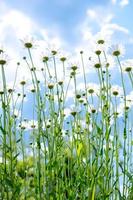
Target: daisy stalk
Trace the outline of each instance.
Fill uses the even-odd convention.
[[[127,118],[128,114],[127,116],[126,103],[126,91],[124,82],[124,78],[123,76],[121,63],[119,57],[120,53],[119,52],[115,52],[118,53],[116,56],[118,64],[119,64],[121,77],[121,81],[123,89],[124,97],[124,127],[123,131],[124,145],[123,149],[124,163],[123,174],[124,172],[123,179],[123,196],[125,196],[125,192],[126,178],[126,147],[127,143],[126,145],[127,137]]]
[[[2,157],[4,165],[4,172],[3,181],[6,180],[7,168],[7,144],[8,146],[7,142],[7,140],[8,134],[7,136],[8,130],[8,120],[10,120],[6,117],[8,117],[8,112],[7,108],[8,104],[7,103],[7,95],[6,80],[4,68],[5,63],[6,65],[6,60],[2,60],[4,59],[0,60],[1,71],[2,77],[3,88],[2,103],[3,119],[3,121],[1,129],[3,133],[3,157]],[[5,183],[4,186],[6,192],[6,196],[7,200],[9,199],[9,194],[8,187]]]
[[[21,82],[22,88],[22,94],[21,109],[20,124],[20,132],[21,144],[22,158],[23,162],[24,174],[24,199],[26,200],[27,198],[27,193],[26,178],[26,169],[25,154],[25,148],[23,136],[25,128],[27,127],[23,126],[23,113],[24,99],[25,97],[24,86],[26,82],[24,81]]]
[[[35,68],[34,63],[32,57],[31,50],[32,46],[30,47],[26,47],[28,51],[29,59],[30,57],[31,65],[33,70],[32,71],[34,77],[33,80],[34,80],[33,84],[35,84],[36,91],[37,107],[37,111],[38,127],[37,143],[38,153],[38,160],[37,164],[38,170],[38,178],[37,176],[38,182],[38,187],[39,199],[41,200],[42,195],[41,182],[41,153],[40,148],[41,148],[40,144],[41,146],[41,142],[42,126],[41,114],[40,101],[40,90],[37,78],[35,71]]]
[[[52,51],[53,59],[53,63],[55,76],[56,84],[57,93],[58,103],[58,115],[61,113],[60,106],[59,91],[59,88],[57,83],[58,83],[57,69],[56,64],[56,60],[55,55],[58,53],[56,51]]]

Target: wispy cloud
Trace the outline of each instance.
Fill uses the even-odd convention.
[[[121,0],[119,4],[120,4],[121,7],[124,7],[128,5],[129,4],[129,0]]]
[[[114,6],[117,2],[117,0],[111,0],[111,1]]]
[[[120,7],[124,7],[128,5],[130,3],[129,0],[111,0],[111,3],[114,5],[119,5]]]
[[[101,24],[105,24],[108,23],[114,18],[114,14],[113,14],[107,10],[108,11],[103,12],[104,8],[105,7],[96,7],[98,6],[94,7],[93,9],[89,9],[87,10],[86,21],[88,21],[92,20],[97,23],[99,24],[97,25]]]
[[[48,29],[42,26],[37,23],[31,18],[22,12],[21,12],[17,10],[8,8],[8,6],[4,3],[1,4],[4,5],[0,7],[0,23],[1,21],[0,33],[1,37],[0,38],[0,46],[4,47],[4,49],[9,56],[9,65],[7,65],[5,69],[8,80],[10,81],[12,80],[16,70],[17,65],[16,63],[21,60],[24,55],[22,40],[26,38],[32,37],[38,41],[39,48],[36,49],[36,53],[35,54],[36,58],[38,58],[38,63],[40,60],[41,54],[49,44],[56,46],[57,48],[61,46],[61,44],[64,44],[63,39],[58,35],[58,31],[55,31],[54,34],[52,32],[50,28]],[[19,73],[20,77],[27,76],[28,76],[27,71],[23,68],[19,67]]]
[[[124,33],[126,38],[129,33],[130,35],[130,31],[125,27],[119,24],[114,22],[115,20],[115,13],[114,13],[108,9],[107,7],[105,12],[105,7],[101,7],[95,6],[95,7],[87,10],[85,19],[84,20],[79,26],[79,30],[81,30],[83,38],[86,39],[88,34],[88,38],[93,38],[95,34],[96,36],[99,31],[103,36],[107,36],[107,35],[111,37],[114,34],[118,32]],[[96,29],[97,31],[95,31]]]
[[[119,31],[124,33],[125,34],[129,34],[129,30],[126,28],[115,23],[107,23],[105,26],[101,27],[101,32],[110,33],[111,35],[115,33],[115,31]]]
[[[26,38],[24,36],[31,35],[35,37],[35,38],[39,40],[40,49],[43,50],[47,43],[53,43],[57,46],[65,46],[68,41],[65,42],[63,36],[62,38],[60,33],[62,30],[57,29],[53,31],[51,24],[46,27],[40,23],[36,21],[30,16],[21,11],[11,8],[3,1],[2,1],[0,9],[0,20],[1,24],[0,31],[1,38],[0,39],[0,43],[4,44],[11,53],[12,57],[19,57],[18,52],[18,45],[20,48],[20,39]],[[113,9],[106,5],[100,5],[94,4],[96,5],[91,6],[87,9],[85,17],[78,23],[74,24],[73,28],[77,33],[79,40],[78,44],[73,46],[73,50],[78,48],[76,46],[84,46],[84,43],[88,45],[85,41],[90,41],[95,39],[98,34],[105,36],[107,35],[111,38],[116,33],[120,33],[124,35],[125,41],[129,39],[130,34],[130,30],[126,27],[122,25],[115,21],[117,13],[115,13]],[[128,5],[126,4],[130,2],[126,0],[117,1],[119,0],[112,0],[112,3],[119,5],[121,2],[121,6]],[[66,4],[71,2],[66,0]],[[66,29],[65,25],[63,29]]]

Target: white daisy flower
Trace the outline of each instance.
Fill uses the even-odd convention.
[[[25,48],[29,49],[34,48],[37,46],[33,37],[29,36],[27,36],[22,40],[21,40]]]
[[[75,117],[76,115],[76,114],[80,113],[81,110],[79,108],[72,105],[71,104],[71,109],[70,114]]]
[[[17,118],[20,118],[20,111],[18,109],[14,109],[13,112],[13,116]]]
[[[112,96],[119,96],[119,97],[123,95],[123,91],[122,87],[121,87],[118,85],[112,85],[111,88],[111,92]]]
[[[133,69],[133,59],[128,59],[126,60],[121,62],[123,72],[131,72]]]
[[[100,86],[98,84],[94,83],[88,83],[87,88],[88,93],[92,95],[98,95],[100,91]]]
[[[27,130],[28,126],[28,124],[27,120],[23,120],[23,121],[19,123],[18,128],[22,130]]]
[[[110,55],[106,55],[106,61],[102,61],[104,62],[103,66],[106,68],[107,67],[109,69],[114,69],[116,65],[116,61],[115,61],[114,57],[113,57]]]
[[[2,66],[6,65],[9,60],[8,56],[6,55],[3,49],[0,49],[0,65]]]
[[[97,55],[93,53],[91,55],[90,53],[89,62],[89,66],[94,69],[100,69],[98,68],[104,67],[105,63],[105,59],[103,62],[103,58],[102,60],[100,56],[100,60],[98,56],[99,55]]]
[[[97,113],[97,108],[93,105],[89,105],[88,110],[89,113],[93,113],[93,114]]]
[[[113,45],[111,46],[109,51],[111,55],[112,54],[114,56],[118,57],[119,56],[123,56],[125,53],[125,49],[123,45],[121,44],[115,44],[117,45]]]
[[[27,123],[28,128],[27,126],[28,130],[38,129],[36,128],[38,128],[38,122],[35,120],[32,120],[28,121],[28,125]]]

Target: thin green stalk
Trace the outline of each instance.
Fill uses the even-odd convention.
[[[118,56],[117,55],[117,59],[120,69],[121,79],[124,95],[124,129],[123,133],[124,143],[124,148],[123,146],[124,150],[123,148],[124,163],[123,174],[124,172],[123,179],[123,196],[125,195],[125,191],[126,175],[126,147],[127,131],[127,117],[126,102],[126,91],[125,87],[123,74],[122,71],[122,67]]]

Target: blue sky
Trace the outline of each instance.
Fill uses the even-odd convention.
[[[127,52],[124,59],[133,57],[133,28],[132,24],[133,14],[133,0],[60,0],[25,0],[21,1],[15,0],[0,0],[0,45],[6,49],[10,57],[9,64],[6,68],[6,74],[9,81],[13,81],[16,68],[16,62],[22,60],[22,57],[26,54],[21,54],[21,49],[24,50],[20,39],[22,39],[26,36],[33,36],[39,41],[42,47],[39,46],[40,49],[45,49],[45,43],[53,43],[57,46],[61,46],[72,54],[81,48],[85,49],[88,54],[89,47],[91,46],[91,42],[101,35],[107,35],[113,44],[121,43],[125,45]],[[87,65],[85,65],[88,75],[88,80],[91,82],[97,82],[96,74],[93,73],[93,70],[88,71],[88,57],[86,57]],[[24,77],[29,78],[29,75],[23,64],[19,71],[19,79]],[[112,74],[112,80],[113,84],[120,84],[120,79],[114,68]],[[78,80],[78,88],[83,89],[82,81],[83,79],[83,74],[81,73]],[[40,53],[42,52],[37,49],[34,57],[40,61]],[[130,91],[131,87],[130,83],[126,79],[127,87],[130,85],[128,92]],[[59,64],[58,75],[62,73]],[[26,109],[30,109],[28,103]],[[71,98],[74,97],[69,94]],[[36,65],[38,66],[38,61]]]
[[[85,20],[87,18],[86,15],[88,9],[93,10],[100,13],[97,14],[102,16],[102,12],[106,12],[105,13],[104,17],[110,13],[114,16],[112,22],[117,24],[128,29],[132,32],[133,28],[132,24],[129,20],[133,18],[132,8],[133,10],[133,1],[129,0],[130,1],[124,0],[28,0],[30,1],[25,0],[21,1],[15,0],[9,1],[11,0],[7,0],[2,2],[7,6],[9,10],[16,10],[22,13],[27,16],[40,26],[50,30],[51,28],[53,33],[58,31],[59,36],[64,39],[67,43],[74,44],[78,43],[81,37],[81,34],[78,28]],[[92,28],[94,33],[100,31],[99,25],[97,24],[95,20],[90,20],[88,25]]]
[[[90,42],[99,34],[104,35],[108,35],[112,42],[113,43],[121,43],[125,45],[127,54],[126,52],[125,58],[132,58],[133,38],[133,28],[132,23],[130,19],[133,19],[133,1],[131,0],[63,0],[25,0],[21,1],[15,0],[0,0],[0,20],[1,24],[0,29],[0,45],[6,47],[8,54],[13,58],[19,58],[19,52],[22,47],[20,40],[30,35],[42,41],[46,41],[48,43],[55,43],[57,46],[61,44],[64,49],[66,48],[68,52],[73,52],[82,47],[86,49],[90,46]],[[14,73],[15,69],[10,67],[8,71],[10,78],[10,73]]]

